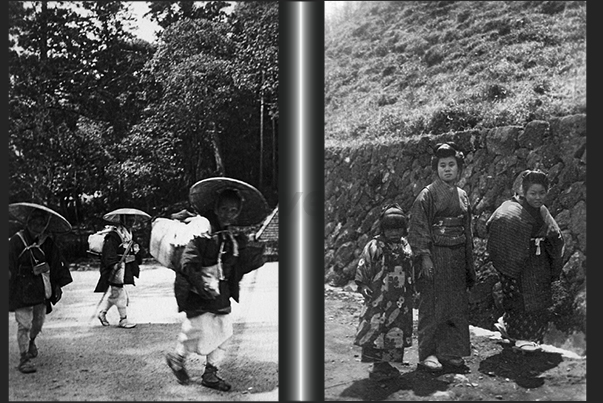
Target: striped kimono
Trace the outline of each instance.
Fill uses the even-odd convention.
[[[419,344],[419,360],[422,361],[430,355],[435,355],[439,358],[446,357],[453,357],[457,358],[470,355],[470,340],[468,314],[468,296],[467,287],[475,283],[475,272],[473,266],[473,254],[470,205],[466,192],[454,185],[449,185],[438,178],[420,192],[410,209],[409,231],[408,240],[418,263],[422,261],[422,255],[430,255],[434,265],[434,281],[428,281],[424,277],[417,280],[417,286],[420,293],[419,306],[418,340]]]
[[[413,320],[412,316],[413,298],[412,254],[410,247],[405,239],[401,238],[400,242],[389,242],[385,237],[377,236],[365,246],[357,267],[355,281],[358,286],[365,285],[370,287],[372,294],[370,299],[366,300],[361,312],[354,344],[362,347],[362,362],[402,362],[404,347],[412,346],[412,332]]]
[[[504,315],[503,320],[509,337],[519,340],[542,342],[550,317],[548,310],[552,303],[552,281],[559,277],[561,271],[564,242],[558,226],[544,205],[539,209],[532,207],[519,195],[505,202],[492,214],[486,224],[489,235],[487,249],[494,266],[499,273],[502,287]]]

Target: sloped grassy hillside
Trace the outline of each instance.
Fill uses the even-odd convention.
[[[523,125],[529,121],[586,112],[586,1],[382,1],[378,2],[351,2],[345,11],[325,20],[325,146],[330,146],[371,141],[388,142],[402,136],[433,134],[506,125]]]

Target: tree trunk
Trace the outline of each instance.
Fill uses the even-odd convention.
[[[216,164],[216,170],[219,176],[225,176],[225,171],[221,156],[219,149],[215,123],[211,123],[210,136],[214,152],[214,156]]]
[[[275,122],[274,118],[271,119],[272,127],[272,179],[271,185],[274,190],[277,181],[276,174],[276,143],[275,126]]]
[[[263,87],[264,77],[264,73],[262,70],[262,77],[260,85],[260,146],[259,181],[259,189],[262,190],[263,176],[263,126],[264,106]]]
[[[41,29],[40,52],[40,57],[43,62],[43,66],[45,67],[44,63],[46,62],[47,58],[47,48],[48,28],[47,24],[48,16],[48,9],[47,2],[44,1],[40,3],[42,8],[41,13]]]

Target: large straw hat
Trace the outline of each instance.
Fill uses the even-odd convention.
[[[50,220],[47,229],[49,232],[56,233],[66,233],[72,231],[72,226],[62,215],[47,207],[35,203],[23,202],[9,204],[9,216],[13,217],[22,224],[26,225],[31,213],[35,210],[40,210],[46,213],[50,216]]]
[[[120,215],[133,215],[140,219],[145,220],[151,219],[150,215],[143,211],[135,208],[120,208],[105,214],[103,217],[104,220],[115,223],[120,223]]]
[[[236,225],[241,226],[248,226],[257,224],[264,220],[267,216],[269,211],[268,205],[263,195],[255,187],[242,181],[236,179],[225,177],[212,177],[200,181],[196,183],[190,188],[189,197],[190,203],[199,214],[202,215],[214,210],[216,200],[219,194],[226,189],[234,189],[239,193],[243,200],[242,210],[237,219]]]

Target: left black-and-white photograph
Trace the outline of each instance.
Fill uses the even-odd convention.
[[[8,401],[56,400],[207,401],[278,401],[279,234],[278,149],[279,115],[279,2],[100,1],[62,2],[9,1],[8,188],[9,236]]]

